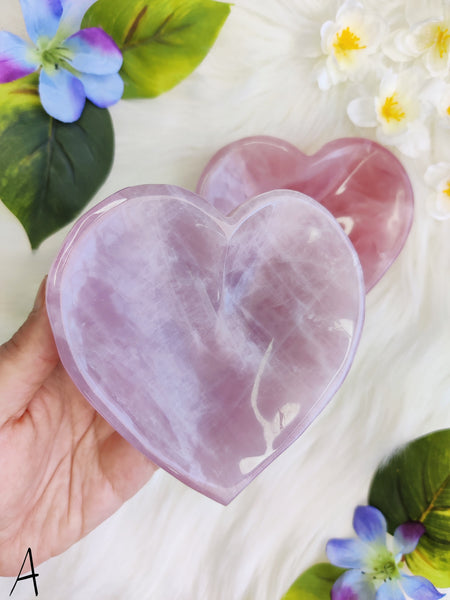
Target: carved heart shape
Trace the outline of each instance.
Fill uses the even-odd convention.
[[[289,143],[275,137],[259,136],[242,139],[225,147],[215,154],[203,171],[197,187],[197,193],[206,199],[223,213],[227,214],[247,199],[264,192],[282,188],[300,191],[310,196],[325,206],[341,224],[351,240],[359,256],[364,275],[366,291],[370,290],[392,264],[405,244],[413,220],[414,202],[411,184],[404,168],[395,156],[385,148],[366,138],[343,138],[328,143],[316,154],[308,156]]]
[[[87,212],[72,229],[50,271],[47,287],[48,313],[62,362],[78,388],[105,419],[134,446],[185,483],[225,505],[301,434],[328,402],[346,376],[359,340],[364,314],[364,285],[358,257],[346,235],[328,211],[307,196],[293,191],[274,191],[250,200],[226,217],[194,193],[172,186],[140,186],[119,192]]]

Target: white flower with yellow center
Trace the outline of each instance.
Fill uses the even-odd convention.
[[[386,39],[383,48],[387,55],[395,61],[408,61],[420,57],[431,76],[444,78],[450,73],[450,8],[441,3],[432,2],[428,3],[422,2],[417,8],[416,16],[411,1],[406,12],[410,29],[399,29],[393,32],[390,37]]]
[[[435,107],[440,126],[441,124],[446,128],[450,128],[450,84],[438,78],[434,78],[428,81],[424,89],[424,97],[429,103],[431,105]]]
[[[433,189],[433,193],[429,196],[428,203],[429,209],[432,215],[436,218],[442,220],[450,218],[450,163],[446,162],[441,162],[429,167],[428,168],[425,174],[425,182]]]
[[[450,127],[450,85],[445,85],[442,89],[440,94],[437,98],[436,106],[438,113],[441,118],[443,123],[448,127]]]
[[[450,64],[450,19],[437,19],[414,26],[410,34],[405,37],[405,46],[412,56],[421,56],[427,69],[432,76],[444,77],[448,76]]]
[[[377,138],[382,144],[395,146],[406,155],[414,157],[429,149],[430,143],[429,131],[423,122],[426,116],[426,108],[421,98],[420,81],[421,81],[420,72],[416,69],[410,69],[397,74],[389,70],[382,80],[376,95],[360,97],[350,102],[347,109],[348,115],[352,122],[359,127],[376,127]]]
[[[354,0],[346,0],[337,12],[335,21],[326,21],[321,28],[321,43],[322,53],[326,56],[325,65],[322,64],[318,71],[317,76],[319,87],[325,91],[333,85],[348,80],[359,80],[366,74],[371,65],[371,59],[379,47],[386,27],[382,18],[375,14],[366,11],[361,3]]]

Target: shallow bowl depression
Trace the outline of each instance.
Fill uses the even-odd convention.
[[[326,209],[302,193],[284,190],[268,192],[245,202],[226,217],[198,195],[178,187],[150,185],[125,189],[107,199],[82,216],[70,232],[51,269],[47,285],[47,309],[63,365],[84,396],[121,435],[155,462],[191,487],[226,505],[303,432],[329,401],[342,382],[352,362],[360,336],[364,312],[364,283],[358,256],[341,227]]]

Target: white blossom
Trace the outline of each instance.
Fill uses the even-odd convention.
[[[409,23],[409,28],[402,28],[395,31],[386,39],[383,45],[384,52],[393,60],[402,62],[420,58],[431,76],[444,78],[449,74],[450,68],[450,8],[442,4],[438,7],[430,5],[426,20],[417,20]],[[409,20],[414,14],[410,9],[409,14]],[[419,16],[424,17],[423,9]]]
[[[425,87],[423,96],[436,110],[437,116],[439,121],[439,125],[442,125],[447,128],[450,128],[450,84],[440,79],[435,78],[429,81]]]
[[[450,163],[445,161],[429,166],[425,174],[425,183],[434,190],[428,199],[428,206],[431,213],[435,218],[442,220],[450,218]]]
[[[430,136],[424,121],[427,115],[427,108],[422,99],[421,91],[421,71],[417,69],[409,69],[398,74],[388,70],[380,83],[376,94],[362,96],[351,101],[347,107],[348,116],[355,125],[362,127],[376,127],[376,134],[378,139],[382,144],[395,146],[406,155],[414,157],[428,150],[430,145]]]
[[[378,50],[385,31],[385,24],[382,18],[375,14],[365,10],[363,5],[355,0],[346,0],[339,9],[334,21],[326,21],[322,26],[320,31],[322,52],[325,58],[317,72],[317,80],[320,88],[326,90],[338,83],[349,80],[360,80],[367,72],[371,65],[371,60]]]

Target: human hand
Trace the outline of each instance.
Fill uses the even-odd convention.
[[[48,319],[45,304],[45,279],[39,290],[33,310],[25,323],[10,341],[0,347],[0,576],[17,576],[28,547],[32,548],[33,560],[37,564],[62,552],[93,529],[112,514],[144,485],[156,469],[155,465],[123,439],[94,409],[79,392],[61,364]]]

